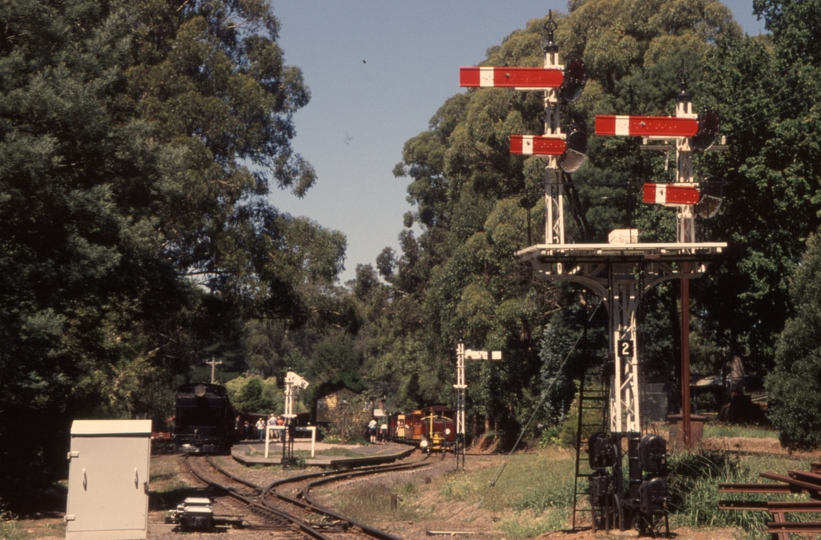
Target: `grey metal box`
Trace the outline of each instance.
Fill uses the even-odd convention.
[[[150,461],[151,420],[75,420],[72,425],[67,509],[66,516],[66,538],[73,540],[118,540],[145,539],[147,535],[148,497],[148,480]]]

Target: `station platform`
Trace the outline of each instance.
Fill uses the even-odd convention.
[[[310,439],[294,439],[294,457],[304,459],[305,465],[332,468],[342,468],[389,463],[406,457],[415,451],[414,447],[407,445],[395,443],[356,445],[331,444],[319,442],[315,443],[315,457],[303,457],[307,451],[310,456],[311,444]],[[265,459],[265,443],[254,440],[247,440],[232,446],[231,454],[234,460],[247,466],[266,464],[271,465],[279,465],[282,461],[282,443],[270,443],[268,457]]]

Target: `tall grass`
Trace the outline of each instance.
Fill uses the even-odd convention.
[[[669,462],[670,470],[667,481],[671,497],[670,519],[672,525],[724,527],[738,527],[745,531],[749,538],[762,539],[770,538],[766,532],[766,523],[769,519],[769,514],[761,511],[730,511],[718,509],[720,500],[740,500],[761,501],[768,500],[767,496],[753,493],[737,494],[719,494],[718,483],[753,483],[762,482],[759,473],[766,471],[785,473],[787,468],[809,469],[809,463],[798,460],[793,461],[771,456],[738,458],[724,452],[701,450],[694,452],[685,452],[672,455]],[[790,496],[785,500],[802,498]]]
[[[417,485],[411,482],[404,482],[389,486],[366,483],[359,485],[343,494],[334,495],[332,506],[344,515],[366,524],[372,524],[389,517],[391,521],[414,521],[426,519],[431,516],[433,509],[419,504],[419,491]],[[397,506],[395,510],[391,508],[391,495],[397,495]]]
[[[509,513],[509,517],[502,520],[498,526],[510,539],[527,538],[565,528],[572,504],[573,496],[575,451],[568,449],[551,447],[532,454],[511,456],[505,459],[506,466],[500,475],[498,466],[472,471],[465,474],[453,475],[441,480],[438,489],[441,498],[451,501],[461,501],[474,508],[481,503],[483,509],[495,512]]]
[[[12,521],[0,521],[0,539],[5,540],[21,540],[23,537],[23,532],[19,527],[16,522]]]

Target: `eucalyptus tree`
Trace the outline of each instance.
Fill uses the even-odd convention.
[[[772,33],[766,36],[722,41],[706,61],[704,90],[720,107],[724,131],[727,135],[729,151],[710,157],[712,171],[724,180],[724,208],[711,225],[712,232],[730,242],[730,248],[714,267],[716,276],[701,296],[716,324],[712,327],[724,346],[746,355],[748,366],[762,375],[772,368],[778,336],[793,311],[789,280],[807,247],[807,239],[821,224],[821,201],[818,196],[821,185],[821,151],[817,143],[821,130],[818,102],[821,97],[821,50],[816,29],[821,2],[812,0],[804,2],[754,1],[754,7]]]
[[[719,270],[711,308],[721,322],[717,330],[738,338],[761,373],[771,371],[765,383],[770,395],[769,412],[784,444],[793,448],[819,447],[817,395],[819,391],[817,314],[819,277],[818,268],[819,247],[818,232],[821,221],[821,162],[819,101],[821,97],[821,44],[817,30],[821,9],[819,0],[796,2],[773,0],[757,0],[753,3],[756,13],[763,17],[771,36],[724,43],[709,64],[715,83],[709,89],[723,98],[730,150],[715,163],[727,171],[725,193],[726,215],[720,224],[731,236],[733,244]]]
[[[817,232],[808,239],[807,249],[795,271],[791,285],[791,292],[795,308],[794,314],[787,322],[777,344],[775,358],[775,367],[767,379],[769,413],[775,427],[779,430],[781,443],[791,449],[811,449],[821,446],[821,414],[821,384],[821,322],[819,318],[821,301],[821,237]]]
[[[151,399],[173,384],[172,374],[185,374],[205,344],[237,338],[244,319],[252,316],[307,320],[311,311],[299,289],[306,283],[332,279],[343,265],[345,237],[280,213],[265,201],[269,188],[285,188],[302,197],[315,180],[313,168],[291,148],[294,112],[308,103],[310,94],[299,69],[287,65],[277,41],[278,23],[267,0],[66,0],[22,0],[0,4],[0,259],[0,493],[14,492],[36,470],[54,477],[65,467],[63,439],[71,418],[153,413]]]

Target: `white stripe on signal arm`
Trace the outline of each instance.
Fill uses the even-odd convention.
[[[629,124],[630,120],[630,116],[626,115],[616,115],[615,122],[615,135],[620,136],[630,136],[630,129]]]
[[[494,67],[480,67],[480,87],[494,87]]]
[[[663,184],[656,184],[655,202],[662,204],[666,203],[667,193],[666,186]]]
[[[533,139],[533,135],[526,135],[522,137],[522,155],[532,155],[534,146]]]

